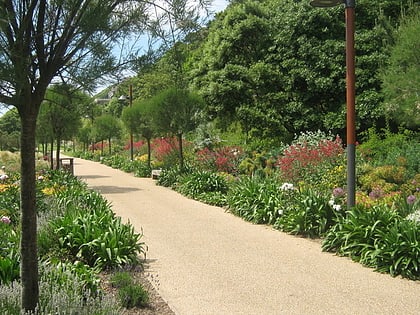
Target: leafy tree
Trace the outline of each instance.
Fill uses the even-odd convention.
[[[170,88],[160,93],[151,99],[149,101],[147,106],[151,106],[146,109],[151,115],[153,129],[158,132],[171,134],[177,136],[179,147],[179,157],[181,170],[184,168],[184,164],[182,140],[184,134],[193,130],[198,124],[201,117],[201,113],[204,104],[202,99],[196,94],[188,91],[175,88]]]
[[[146,139],[147,143],[148,151],[148,167],[151,168],[151,140],[153,136],[154,132],[151,125],[151,121],[150,114],[147,113],[148,106],[147,105],[147,101],[135,100],[132,105],[132,107],[127,107],[123,109],[122,116],[122,120],[127,129],[133,134],[137,134],[142,136]]]
[[[415,129],[420,127],[420,117],[419,113],[420,95],[420,36],[420,15],[417,10],[412,15],[406,16],[395,34],[396,39],[395,44],[390,47],[390,57],[387,64],[383,69],[382,73],[383,85],[383,90],[385,98],[385,108],[388,115],[402,125]]]
[[[18,112],[17,112],[16,108],[11,108],[13,109],[8,110],[4,115],[0,117],[0,123],[1,145],[1,150],[10,150],[14,151],[18,149],[19,143],[20,131],[21,125]]]
[[[118,138],[121,134],[121,130],[120,121],[115,117],[109,114],[105,114],[95,119],[94,124],[94,132],[96,139],[100,141],[104,140],[108,140],[109,150],[110,155],[112,151],[111,146],[111,142],[112,138]],[[103,146],[102,149],[103,152]]]
[[[208,30],[209,34],[205,43],[196,49],[188,66],[194,87],[200,90],[208,106],[208,112],[211,117],[219,117],[222,126],[226,126],[232,121],[238,119],[247,133],[255,129],[260,135],[264,133],[272,135],[283,129],[279,125],[278,117],[273,116],[273,106],[272,93],[282,80],[277,74],[276,68],[265,62],[264,58],[273,44],[271,36],[272,32],[268,9],[263,3],[254,1],[243,1],[231,6],[211,23]]]
[[[1,2],[0,41],[0,103],[11,105],[17,108],[21,121],[21,224],[22,231],[21,250],[22,311],[35,311],[39,296],[38,277],[37,244],[36,237],[37,221],[35,207],[35,134],[37,117],[48,86],[55,77],[68,81],[83,82],[89,86],[103,74],[113,68],[113,60],[110,47],[120,40],[122,33],[132,30],[133,25],[142,21],[144,6],[137,1],[123,0],[81,1],[9,0]]]
[[[48,126],[49,130],[44,128],[45,131],[50,133],[50,139],[56,141],[56,168],[59,169],[60,165],[59,161],[60,159],[61,141],[75,136],[81,123],[79,109],[83,100],[86,101],[87,97],[66,85],[54,85],[46,92],[46,100],[41,108],[39,117],[38,118],[38,126]],[[53,159],[51,159],[52,167],[53,165]]]

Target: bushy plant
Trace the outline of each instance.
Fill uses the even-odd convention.
[[[420,255],[420,245],[418,241],[420,234],[420,225],[416,222],[403,219],[398,213],[383,206],[376,206],[371,208],[355,207],[347,212],[347,216],[340,218],[339,222],[328,232],[322,246],[323,250],[336,252],[341,255],[350,257],[354,260],[367,266],[372,267],[381,272],[387,272],[394,276],[399,275],[412,279],[420,279],[420,273],[419,263]]]
[[[130,273],[126,271],[120,271],[122,272],[117,272],[112,275],[110,279],[110,282],[113,287],[118,288],[119,288],[130,285],[134,282]]]
[[[299,137],[289,146],[288,146],[278,158],[276,163],[282,176],[286,181],[295,182],[305,181],[308,184],[319,184],[323,179],[325,173],[330,169],[344,164],[345,160],[344,150],[341,139],[337,136],[336,139],[319,132],[315,134],[308,133],[303,134]]]
[[[229,190],[226,198],[229,211],[249,221],[256,223],[266,223],[271,224],[282,214],[278,211],[282,209],[283,199],[286,194],[280,189],[281,185],[275,177],[255,177],[253,178],[246,176],[241,178],[232,185]]]
[[[141,307],[146,307],[149,301],[149,296],[147,290],[145,290],[141,284],[131,284],[126,286],[121,287],[118,291],[118,295],[121,305],[126,308]]]
[[[243,159],[244,154],[242,148],[238,146],[224,146],[213,149],[204,148],[196,152],[196,156],[198,167],[205,170],[216,172],[223,172],[231,174],[238,174],[240,161]]]
[[[115,216],[111,210],[101,212],[96,209],[88,211],[72,208],[68,208],[64,217],[56,219],[52,223],[54,231],[57,236],[60,247],[67,249],[76,257],[91,266],[96,266],[102,269],[112,267],[120,267],[127,264],[134,264],[138,263],[138,255],[145,252],[144,244],[139,242],[143,235],[135,233],[133,226],[121,223],[121,218]]]
[[[20,274],[20,254],[19,250],[20,238],[19,232],[16,232],[16,227],[12,225],[10,218],[5,216],[1,216],[0,225],[0,285],[7,284],[19,278]]]
[[[121,314],[122,310],[116,305],[116,301],[110,296],[99,296],[93,293],[86,284],[86,279],[80,278],[80,273],[74,272],[73,268],[66,265],[40,264],[40,293],[39,306],[37,307],[36,314],[56,314],[71,315],[75,314],[86,315],[116,315]],[[20,298],[21,284],[16,281],[7,285],[0,286],[0,314],[21,315],[20,302]]]
[[[228,185],[226,177],[220,173],[216,173],[209,171],[195,171],[182,177],[179,184],[176,188],[178,192],[195,199],[212,205],[223,206],[225,203],[225,197],[228,190]]]
[[[133,171],[135,176],[138,177],[149,177],[151,176],[152,168],[148,166],[148,165],[147,161],[137,160],[133,162]]]
[[[330,196],[326,195],[308,187],[302,187],[294,193],[292,202],[277,220],[274,225],[277,228],[288,233],[311,237],[312,238],[321,236],[329,230],[337,221],[337,216],[340,216],[341,207],[335,207],[330,201]]]
[[[177,189],[177,190],[183,194],[194,198],[199,195],[204,193],[217,192],[226,193],[228,189],[227,183],[225,178],[217,173],[212,172],[208,171],[194,171],[193,173],[187,174],[183,177]]]
[[[149,299],[149,295],[147,290],[145,290],[141,284],[135,283],[129,272],[122,271],[116,273],[110,278],[110,282],[112,286],[118,289],[118,297],[120,302],[123,307],[128,308],[139,307],[143,307],[147,306]]]
[[[405,168],[407,177],[411,178],[420,172],[420,152],[418,148],[419,138],[419,134],[413,131],[403,130],[397,133],[392,133],[389,129],[384,129],[378,132],[373,127],[362,135],[363,139],[362,143],[358,146],[357,150],[363,160],[367,161],[371,165],[375,167],[387,165],[397,165]]]

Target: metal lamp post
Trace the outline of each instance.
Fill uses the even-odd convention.
[[[347,114],[346,121],[347,129],[346,133],[347,139],[347,205],[349,209],[355,206],[356,197],[355,196],[356,181],[355,158],[356,134],[356,126],[355,121],[356,117],[355,106],[355,50],[354,45],[355,23],[355,0],[314,0],[309,3],[314,7],[319,7],[324,8],[333,7],[341,4],[345,4],[346,36],[346,100]]]
[[[130,131],[130,160],[132,161],[134,160],[134,156],[133,139],[133,134],[131,130]],[[133,96],[132,91],[132,84],[130,84],[129,87],[129,106],[132,107]],[[126,96],[123,95],[119,97],[119,101],[123,101],[122,102],[126,101]]]

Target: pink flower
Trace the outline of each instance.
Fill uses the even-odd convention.
[[[2,216],[0,220],[2,222],[6,224],[10,224],[11,222],[10,218],[6,216]]]
[[[413,195],[409,195],[407,198],[407,203],[410,205],[414,204],[416,200],[416,197]]]

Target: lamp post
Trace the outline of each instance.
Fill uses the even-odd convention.
[[[347,114],[346,120],[347,154],[347,206],[349,209],[355,206],[356,171],[355,166],[356,126],[355,121],[356,117],[355,106],[355,50],[354,45],[355,23],[355,10],[356,0],[314,0],[309,3],[314,7],[319,7],[324,8],[333,7],[341,4],[345,5],[346,37],[346,100]]]
[[[130,131],[130,160],[132,161],[134,160],[134,156],[133,139],[133,133],[131,129]],[[132,84],[130,84],[129,87],[129,106],[132,107],[133,96],[132,89]],[[125,102],[126,100],[126,96],[123,95],[119,97],[119,101]]]

